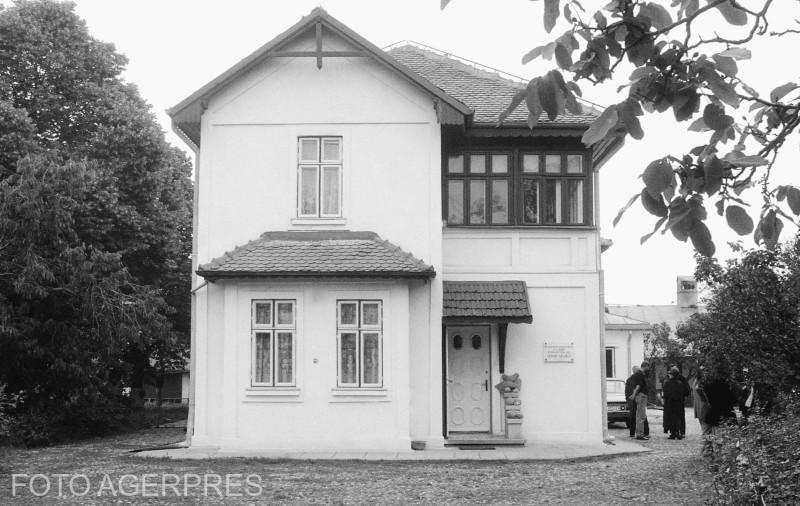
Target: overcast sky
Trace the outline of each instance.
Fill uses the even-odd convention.
[[[526,78],[533,78],[555,65],[547,61],[521,65],[521,58],[529,49],[551,40],[541,27],[542,2],[523,0],[453,0],[443,12],[439,8],[439,0],[367,0],[285,1],[227,0],[223,2],[199,0],[76,0],[78,14],[86,21],[93,37],[111,42],[130,59],[125,78],[138,86],[142,95],[151,105],[173,144],[188,150],[171,132],[165,111],[321,5],[330,14],[381,48],[401,40],[411,40]],[[614,246],[602,255],[607,303],[666,304],[675,300],[675,276],[694,272],[691,244],[680,243],[670,235],[656,235],[641,247],[638,239],[651,230],[655,220],[636,205],[615,228],[610,225],[619,208],[643,186],[638,176],[650,160],[668,154],[681,154],[708,136],[693,137],[686,132],[687,123],[675,125],[671,112],[643,119],[645,138],[640,141],[628,140],[624,148],[601,171],[600,195],[602,236],[614,240]],[[750,44],[754,60],[740,63],[740,75],[764,95],[779,84],[799,78],[795,60],[800,39],[787,37],[764,44]],[[798,184],[798,138],[787,141],[775,176],[783,182]],[[612,85],[592,88],[589,83],[581,83],[585,97],[601,104],[617,103],[616,86],[626,81],[630,71],[623,68]],[[730,254],[724,242],[739,238],[711,211],[709,222],[721,258]],[[770,19],[774,27],[800,17],[800,6],[797,1],[779,0],[777,12]],[[722,27],[715,12],[702,23],[695,23],[694,33],[710,33]],[[581,0],[590,13],[608,1]],[[562,19],[552,33],[556,36],[567,28]],[[793,61],[780,65],[779,55],[785,55]],[[783,231],[786,238],[795,231],[789,227]],[[745,237],[745,246],[752,246],[752,237]],[[754,193],[752,202],[760,202]]]

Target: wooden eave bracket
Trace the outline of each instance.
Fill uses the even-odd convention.
[[[316,59],[316,64],[318,69],[322,68],[324,57],[334,58],[341,57],[370,57],[369,53],[363,50],[347,51],[327,51],[323,50],[323,43],[322,32],[323,26],[321,21],[317,21],[315,25],[315,51],[282,51],[280,50],[268,52],[268,56],[273,57],[308,57]]]

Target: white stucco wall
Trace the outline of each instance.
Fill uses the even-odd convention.
[[[615,350],[615,359],[616,363],[615,372],[615,377],[619,379],[626,379],[631,375],[633,366],[641,364],[644,359],[644,330],[638,330],[610,329],[606,328],[605,333],[606,347],[613,347]]]
[[[408,449],[411,438],[428,441],[430,447],[441,446],[441,278],[426,281],[303,281],[253,282],[217,281],[195,292],[194,376],[195,394],[193,445],[228,448],[302,449]],[[317,69],[314,58],[268,60],[210,98],[201,122],[202,144],[198,165],[196,261],[200,265],[269,231],[300,230],[336,230],[373,231],[441,271],[441,229],[440,130],[431,96],[369,58],[324,58],[322,69]],[[356,395],[336,391],[336,300],[351,297],[384,299],[384,363],[385,393]],[[290,394],[248,389],[250,369],[249,299],[286,297],[298,300],[297,361],[298,389]],[[297,171],[297,143],[300,136],[341,136],[343,153],[343,217],[334,221],[296,219]],[[326,38],[325,47],[331,49],[350,49],[347,43]],[[311,49],[314,40],[302,40],[285,49]]]
[[[523,415],[523,435],[527,440],[598,441],[603,436],[602,407],[600,312],[600,278],[598,264],[599,239],[596,231],[588,229],[492,230],[447,229],[444,233],[443,245],[444,280],[522,280],[526,282],[533,318],[533,324],[508,324],[505,369],[506,374],[519,373],[522,383],[520,395]],[[544,363],[544,343],[555,345],[573,345],[575,363]],[[492,389],[493,433],[502,433],[502,398]],[[492,384],[500,381],[497,357],[497,325],[493,329]]]

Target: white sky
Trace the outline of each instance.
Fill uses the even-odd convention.
[[[171,131],[165,111],[319,6],[380,48],[401,40],[412,40],[528,79],[555,67],[554,61],[521,65],[521,56],[532,48],[552,40],[568,27],[561,19],[550,37],[542,28],[542,3],[523,0],[453,0],[443,12],[439,8],[439,0],[273,0],[228,0],[224,2],[200,0],[76,0],[78,14],[86,21],[93,37],[113,43],[130,60],[125,78],[139,86],[141,94],[152,105],[171,143],[188,150]],[[670,112],[641,119],[646,135],[642,141],[627,140],[624,148],[601,171],[600,199],[602,236],[614,240],[614,246],[601,256],[605,272],[607,304],[666,304],[675,300],[675,276],[694,272],[691,244],[677,242],[671,235],[655,235],[641,247],[638,238],[651,231],[656,219],[635,205],[615,228],[610,223],[629,197],[643,188],[638,176],[650,160],[669,154],[681,154],[708,136],[692,137],[686,131],[687,123],[676,125]],[[766,44],[748,44],[754,53],[752,62],[740,62],[740,76],[765,95],[776,86],[798,78],[794,60],[800,39],[795,36],[773,40]],[[800,186],[798,171],[798,138],[786,142],[774,179]],[[586,98],[601,104],[612,104],[625,97],[615,95],[617,85],[626,83],[630,68],[618,73],[614,84],[592,88],[588,82],[580,84]],[[738,239],[709,207],[709,222],[720,258],[730,255],[725,241]],[[780,0],[770,20],[777,30],[779,23],[800,18],[800,3]],[[709,34],[722,28],[716,13],[703,23],[695,23],[694,32]],[[581,0],[590,14],[608,0]],[[786,227],[782,237],[793,235],[795,229]],[[782,65],[775,57],[776,53],[789,59]],[[752,237],[744,237],[745,246],[752,246]],[[761,1],[745,0],[745,4],[759,5]],[[759,198],[753,191],[752,201],[758,206]]]

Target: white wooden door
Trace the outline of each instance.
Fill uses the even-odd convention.
[[[462,327],[448,327],[446,332],[447,340],[448,366],[446,379],[447,385],[447,410],[448,430],[454,432],[488,432],[490,428],[490,332],[488,326],[466,326]]]

